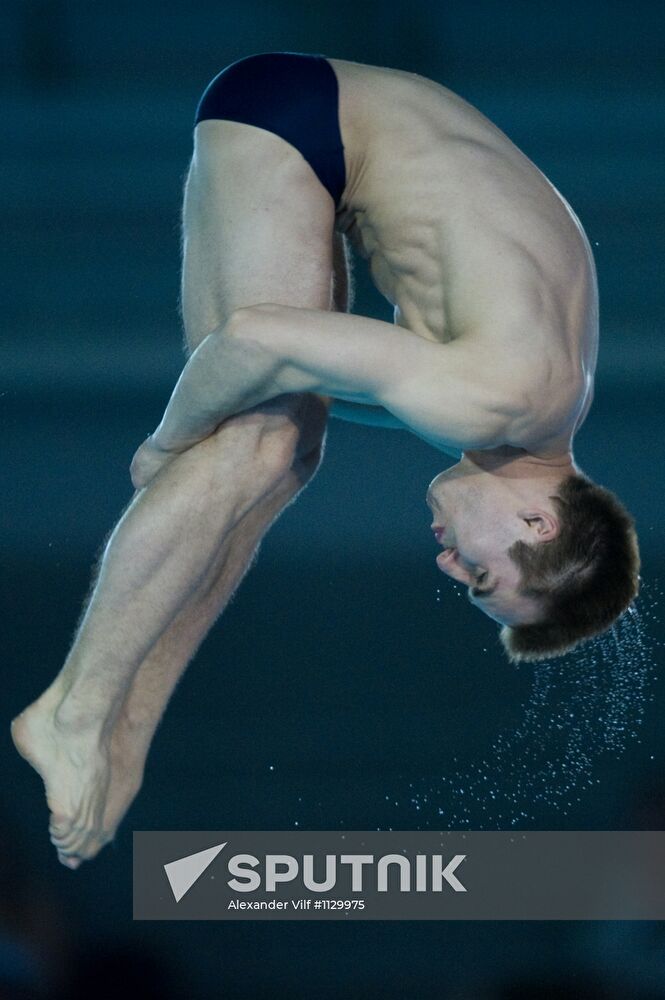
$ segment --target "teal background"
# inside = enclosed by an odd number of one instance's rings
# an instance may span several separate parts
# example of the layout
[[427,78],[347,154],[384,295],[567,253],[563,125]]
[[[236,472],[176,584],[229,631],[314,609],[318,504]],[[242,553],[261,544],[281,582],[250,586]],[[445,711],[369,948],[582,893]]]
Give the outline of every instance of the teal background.
[[[664,555],[662,260],[665,252],[663,10],[659,4],[568,2],[319,2],[86,3],[81,0],[8,0],[0,12],[0,82],[4,109],[0,196],[4,234],[0,404],[4,426],[0,570],[5,737],[0,744],[0,998],[150,997],[175,998],[426,997],[499,1000],[527,997],[665,997],[665,936],[662,923],[432,923],[134,924],[131,919],[131,830],[410,828],[435,822],[410,804],[407,784],[488,758],[497,734],[520,726],[534,671],[509,666],[498,647],[495,626],[456,596],[437,569],[424,495],[446,457],[404,433],[331,423],[323,469],[267,537],[256,565],[188,671],[157,733],[143,789],[112,847],[74,874],[58,865],[48,839],[41,780],[13,753],[8,721],[46,686],[65,657],[100,545],[132,494],[128,468],[134,449],[158,421],[183,362],[178,310],[180,202],[195,106],[205,85],[224,65],[253,52],[286,49],[402,68],[434,78],[467,98],[511,137],[563,193],[582,221],[594,251],[600,289],[601,343],[596,400],[576,445],[576,459],[589,474],[618,492],[638,521],[654,641],[664,636],[657,605]],[[592,785],[579,789],[567,813],[530,800],[525,825],[538,829],[664,829],[662,648],[652,645],[654,680],[638,736],[595,762]],[[390,320],[391,313],[356,260],[357,312]]]

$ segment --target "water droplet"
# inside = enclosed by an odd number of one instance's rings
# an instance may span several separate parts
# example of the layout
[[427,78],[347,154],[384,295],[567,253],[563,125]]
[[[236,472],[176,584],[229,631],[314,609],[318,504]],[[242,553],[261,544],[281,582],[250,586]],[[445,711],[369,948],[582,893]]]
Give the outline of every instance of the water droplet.
[[[411,807],[420,813],[431,811],[432,819],[445,816],[448,830],[469,826],[478,828],[481,815],[483,827],[505,828],[524,820],[536,820],[527,809],[536,801],[543,810],[561,811],[567,817],[574,793],[601,783],[593,774],[595,761],[605,752],[620,757],[642,723],[647,701],[653,699],[646,686],[655,679],[652,652],[657,643],[647,632],[643,619],[654,616],[658,586],[641,584],[640,597],[608,631],[565,656],[535,663],[531,693],[523,708],[522,722],[511,732],[500,732],[491,744],[491,753],[465,770],[441,775],[439,788],[429,789],[430,778],[409,782]],[[436,796],[436,803],[429,804],[425,790]]]

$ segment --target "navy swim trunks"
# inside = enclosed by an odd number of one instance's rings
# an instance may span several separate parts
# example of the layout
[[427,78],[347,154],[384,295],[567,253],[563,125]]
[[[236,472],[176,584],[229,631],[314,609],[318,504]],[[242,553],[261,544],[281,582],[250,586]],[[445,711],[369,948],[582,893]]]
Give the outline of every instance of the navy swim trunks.
[[323,55],[286,52],[271,52],[251,55],[229,65],[213,78],[206,88],[197,107],[194,124],[207,119],[226,119],[253,125],[277,134],[297,149],[311,166],[338,207],[346,183],[346,172],[338,111],[339,90],[337,78],[331,65]]

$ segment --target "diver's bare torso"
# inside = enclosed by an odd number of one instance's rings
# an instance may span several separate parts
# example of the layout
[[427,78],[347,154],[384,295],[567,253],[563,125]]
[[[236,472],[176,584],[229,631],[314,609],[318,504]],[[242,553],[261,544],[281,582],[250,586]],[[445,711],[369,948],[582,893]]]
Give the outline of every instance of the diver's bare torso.
[[522,439],[513,443],[538,453],[567,447],[590,405],[597,350],[598,328],[597,285],[592,253],[583,230],[572,209],[539,169],[487,118],[448,89],[417,74],[329,58],[339,80],[339,112],[347,169],[347,183],[334,226],[368,262],[375,286],[395,308],[395,323],[436,342],[468,341],[470,365],[478,350],[496,356],[496,379],[508,379],[518,370],[529,397]]

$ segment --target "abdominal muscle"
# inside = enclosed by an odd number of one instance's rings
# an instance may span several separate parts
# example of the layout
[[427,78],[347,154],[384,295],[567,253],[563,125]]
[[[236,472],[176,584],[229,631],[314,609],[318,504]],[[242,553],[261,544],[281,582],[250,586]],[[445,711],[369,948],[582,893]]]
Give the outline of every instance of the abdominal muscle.
[[[583,396],[593,375],[597,351],[598,321],[597,286],[593,256],[580,222],[566,201],[537,168],[496,126],[460,97],[436,83],[413,73],[331,59],[340,85],[340,121],[347,164],[347,184],[334,226],[368,262],[373,284],[394,307],[394,323],[441,344],[471,336],[484,341],[487,354],[501,360],[496,376],[527,359],[537,359],[548,373],[548,385],[574,385]],[[570,398],[571,426],[582,402]]]

